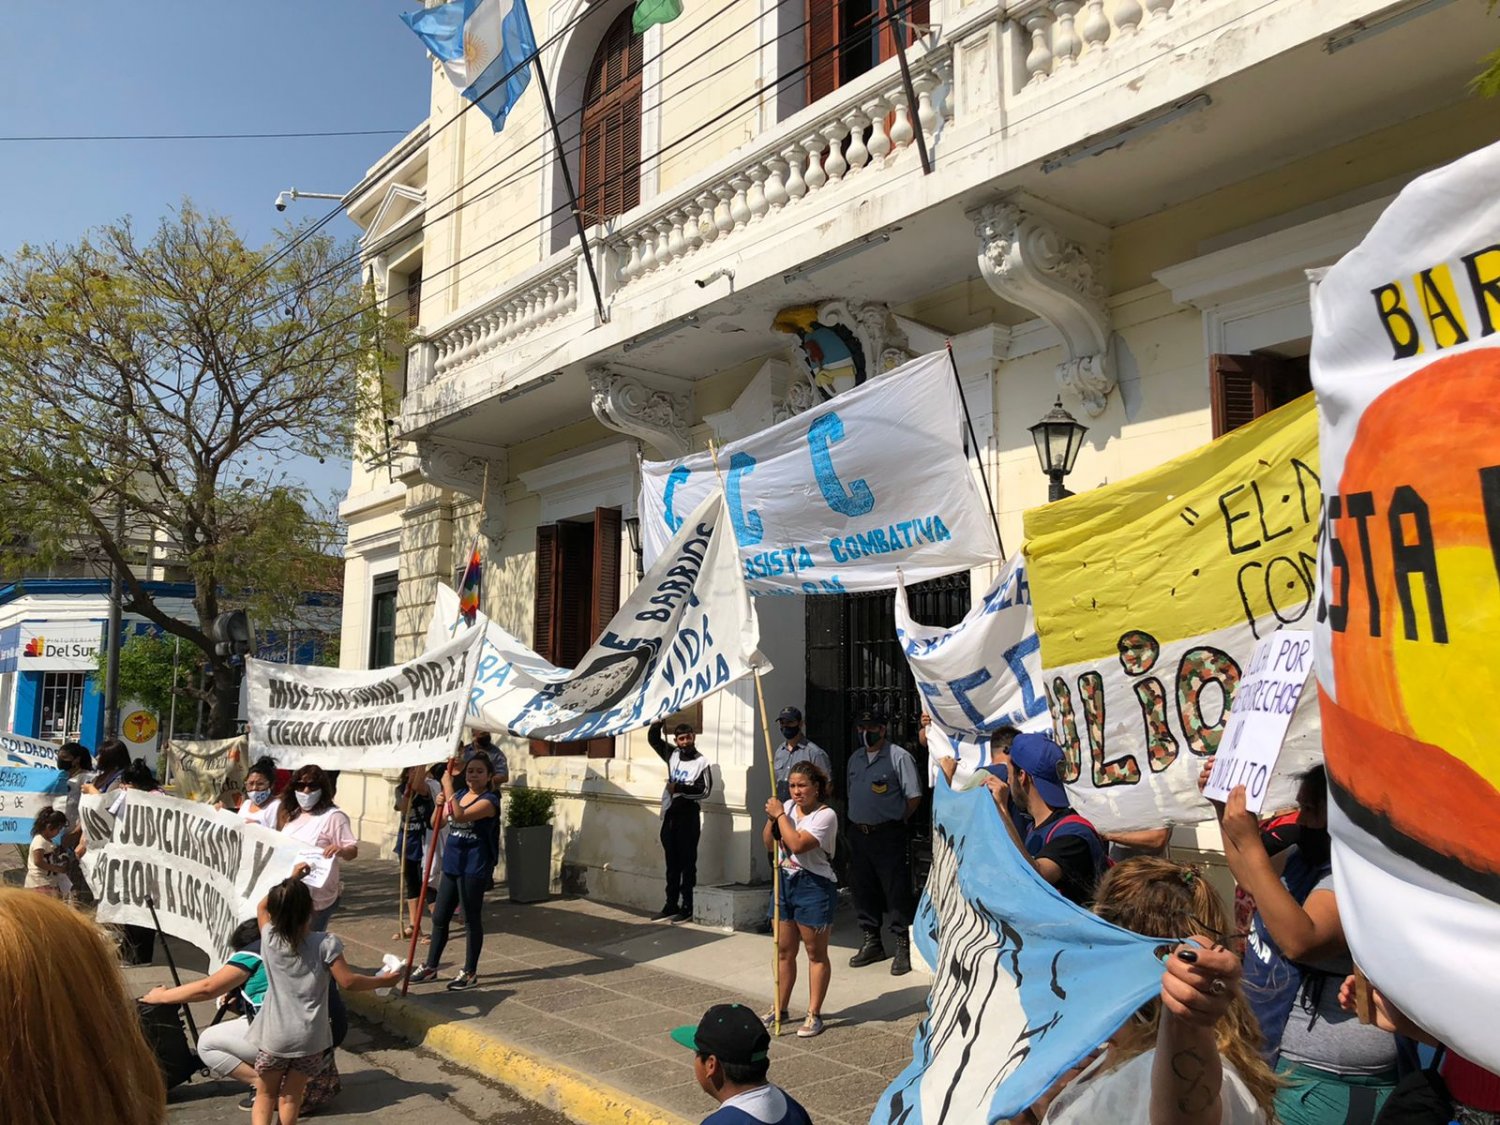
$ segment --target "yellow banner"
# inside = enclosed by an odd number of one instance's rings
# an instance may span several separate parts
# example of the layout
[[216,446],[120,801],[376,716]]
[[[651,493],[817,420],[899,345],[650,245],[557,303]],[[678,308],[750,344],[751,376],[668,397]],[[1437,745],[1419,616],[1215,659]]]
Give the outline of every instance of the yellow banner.
[[[1026,513],[1028,571],[1055,729],[1067,756],[1074,805],[1104,831],[1204,820],[1212,813],[1195,788],[1198,767],[1218,747],[1234,688],[1257,640],[1283,625],[1311,627],[1315,617],[1316,547],[1321,510],[1316,411],[1310,394],[1194,451],[1133,477]],[[1316,705],[1309,701],[1298,710],[1266,808],[1291,802],[1295,791],[1286,774],[1318,759]]]

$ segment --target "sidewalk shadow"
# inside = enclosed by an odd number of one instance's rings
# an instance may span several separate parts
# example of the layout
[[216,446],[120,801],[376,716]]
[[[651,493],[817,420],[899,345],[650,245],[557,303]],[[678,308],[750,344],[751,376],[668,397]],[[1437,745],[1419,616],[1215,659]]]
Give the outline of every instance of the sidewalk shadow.
[[846,1008],[837,1009],[833,1023],[893,1022],[926,1012],[930,990],[926,984],[899,989]]

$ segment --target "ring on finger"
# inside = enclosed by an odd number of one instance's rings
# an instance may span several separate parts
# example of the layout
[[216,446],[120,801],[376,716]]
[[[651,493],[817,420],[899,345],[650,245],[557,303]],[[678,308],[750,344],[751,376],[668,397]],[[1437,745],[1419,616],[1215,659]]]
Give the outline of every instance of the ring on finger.
[[1212,994],[1217,995],[1221,995],[1226,992],[1228,987],[1225,981],[1221,978],[1216,978],[1209,984],[1208,991]]

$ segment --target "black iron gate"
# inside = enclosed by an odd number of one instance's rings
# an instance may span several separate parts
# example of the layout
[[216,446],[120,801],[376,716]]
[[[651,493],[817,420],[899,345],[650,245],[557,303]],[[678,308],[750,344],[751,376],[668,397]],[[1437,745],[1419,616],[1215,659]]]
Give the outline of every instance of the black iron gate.
[[[827,750],[834,765],[838,810],[842,820],[845,764],[854,745],[853,717],[865,707],[882,710],[889,718],[888,738],[913,753],[925,785],[926,754],[917,741],[921,708],[919,694],[896,635],[893,590],[838,595],[814,595],[805,597],[807,691],[806,725],[811,738]],[[947,626],[955,624],[969,611],[971,600],[970,574],[964,572],[911,586],[906,590],[913,617],[921,624]],[[924,881],[930,849],[930,792],[914,817],[916,848],[914,872],[919,887]]]

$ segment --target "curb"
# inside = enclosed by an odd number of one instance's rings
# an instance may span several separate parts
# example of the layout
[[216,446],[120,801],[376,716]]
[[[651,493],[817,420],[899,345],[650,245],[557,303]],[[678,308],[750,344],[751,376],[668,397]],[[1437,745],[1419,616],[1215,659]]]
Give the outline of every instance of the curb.
[[455,1064],[505,1084],[524,1097],[564,1115],[581,1125],[692,1125],[687,1120],[561,1064],[545,1060],[494,1035],[442,1017],[394,995],[382,998],[369,993],[344,993],[346,1006],[362,1017],[378,1024],[404,1039],[428,1049]]

